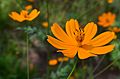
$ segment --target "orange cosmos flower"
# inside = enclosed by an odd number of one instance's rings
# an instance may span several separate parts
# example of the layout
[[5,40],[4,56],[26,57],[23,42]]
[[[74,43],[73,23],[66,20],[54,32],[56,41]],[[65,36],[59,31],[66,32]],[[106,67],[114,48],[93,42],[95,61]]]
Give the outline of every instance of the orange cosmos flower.
[[48,26],[48,22],[43,22],[42,24],[46,29]]
[[57,64],[59,62],[55,59],[51,59],[50,61],[49,59],[49,65],[53,66]]
[[31,11],[32,12],[28,14],[28,11],[26,10],[22,10],[19,15],[17,12],[10,12],[12,13],[8,15],[12,18],[12,19],[17,21],[22,22],[26,20],[28,21],[32,21],[34,19],[39,15],[40,11],[38,11],[35,9]]
[[59,57],[58,60],[60,62],[64,61],[68,61],[70,59],[67,57]]
[[111,28],[113,27],[111,27],[107,29],[116,33],[120,32],[120,28],[116,27]]
[[32,5],[27,5],[26,7],[25,5],[25,10],[29,10],[32,9]]
[[114,32],[112,32],[108,31],[101,34],[95,37],[94,36],[96,35],[97,29],[97,25],[92,22],[87,24],[84,29],[80,28],[80,27],[77,20],[71,19],[71,20],[66,22],[66,32],[64,32],[62,28],[56,23],[55,22],[51,28],[52,32],[57,39],[54,38],[48,35],[48,37],[47,41],[56,48],[59,49],[58,52],[62,52],[65,56],[72,58],[78,53],[78,57],[81,59],[85,59],[89,57],[95,56],[108,53],[109,52],[113,50],[114,46],[115,45],[106,45],[105,47],[105,44],[109,43],[113,39],[115,35],[114,36]]
[[29,2],[34,2],[34,0],[26,0]]
[[113,3],[114,0],[107,0],[108,3]]
[[104,13],[100,16],[98,18],[99,21],[98,24],[104,27],[108,27],[112,25],[114,22],[116,17],[115,14],[113,14],[110,12],[106,13]]

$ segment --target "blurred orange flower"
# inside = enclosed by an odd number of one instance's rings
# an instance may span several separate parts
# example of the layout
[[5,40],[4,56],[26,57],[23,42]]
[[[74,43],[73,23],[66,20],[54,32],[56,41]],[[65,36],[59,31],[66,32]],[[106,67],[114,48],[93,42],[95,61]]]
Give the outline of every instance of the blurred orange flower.
[[112,12],[107,12],[109,13],[104,13],[98,17],[99,22],[97,23],[100,25],[104,27],[108,27],[112,25],[115,21],[116,15],[111,13]]
[[34,2],[34,0],[26,0],[29,2]]
[[34,64],[32,63],[29,64],[30,70],[33,70],[34,68]]
[[114,0],[107,0],[108,3],[113,3]]
[[58,63],[57,59],[52,59],[50,60],[49,61],[49,65],[53,66],[57,64]]
[[120,28],[116,27],[112,27],[108,28],[109,30],[115,32],[116,33],[120,32]]
[[67,57],[58,57],[58,61],[60,62],[64,61],[68,61],[70,59]]
[[32,9],[32,5],[27,5],[26,7],[25,5],[25,10],[29,10]]
[[17,21],[22,22],[26,20],[28,21],[32,21],[34,19],[39,15],[40,11],[38,11],[35,9],[31,11],[32,12],[28,14],[28,11],[26,10],[22,10],[19,15],[17,12],[10,12],[12,13],[8,15],[12,18],[12,19]]
[[48,22],[43,22],[42,24],[46,29],[48,26]]
[[73,76],[71,76],[70,79],[75,79],[75,77]]
[[103,33],[99,35],[94,38],[92,38],[96,35],[97,29],[97,25],[92,22],[87,24],[84,29],[80,28],[80,27],[77,20],[71,19],[71,20],[66,22],[66,32],[64,32],[62,28],[56,23],[55,22],[51,28],[52,32],[57,39],[54,38],[48,35],[48,37],[47,41],[56,48],[59,49],[58,52],[62,52],[64,55],[64,56],[72,58],[77,54],[78,51],[78,57],[81,59],[85,59],[89,57],[95,56],[108,53],[109,52],[113,50],[114,46],[115,45],[109,45],[103,46],[113,40],[114,36],[115,36],[114,32],[112,32],[108,31]]

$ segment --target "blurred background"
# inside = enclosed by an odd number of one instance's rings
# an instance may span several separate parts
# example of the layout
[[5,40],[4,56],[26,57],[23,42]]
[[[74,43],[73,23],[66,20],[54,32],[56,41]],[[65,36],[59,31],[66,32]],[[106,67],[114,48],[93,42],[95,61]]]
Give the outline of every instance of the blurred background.
[[[81,26],[85,26],[87,23],[92,21],[96,23],[97,25],[98,20],[98,16],[99,16],[104,13],[109,12],[114,13],[116,16],[115,23],[111,26],[120,28],[120,0],[0,0],[0,79],[27,79],[27,75],[26,52],[27,48],[25,47],[27,46],[26,41],[26,32],[29,33],[29,69],[30,79],[67,79],[67,77],[71,71],[75,61],[74,59],[70,59],[66,57],[64,57],[62,53],[59,53],[55,51],[58,49],[56,49],[47,42],[47,35],[52,35],[50,28],[51,27],[53,23],[57,22],[63,29],[65,26],[65,22],[72,18],[73,18],[78,20]],[[103,55],[96,57],[89,58],[85,60],[79,60],[79,61],[75,70],[70,79],[120,79],[120,34],[118,31],[116,34],[117,38],[112,41],[111,43],[116,45],[115,49],[110,53],[106,55]],[[40,11],[40,15],[36,18],[34,20],[30,21],[19,22],[15,21],[9,17],[9,14],[14,11],[20,13],[21,10],[25,9],[29,9],[30,11],[35,8]],[[98,34],[107,30],[109,29],[107,28],[102,28],[104,27],[98,25],[99,30]],[[104,72],[99,75],[95,77],[94,76],[101,71],[108,65],[111,65]],[[113,62],[112,66],[110,63]]]

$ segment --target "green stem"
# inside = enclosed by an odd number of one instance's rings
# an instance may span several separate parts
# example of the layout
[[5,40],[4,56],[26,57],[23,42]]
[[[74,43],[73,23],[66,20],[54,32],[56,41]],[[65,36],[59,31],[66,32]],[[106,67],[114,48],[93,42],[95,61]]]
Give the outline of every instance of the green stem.
[[68,79],[70,79],[70,77],[74,71],[78,61],[77,59],[76,62],[73,67],[72,70],[67,78]]
[[48,25],[47,34],[49,34],[50,26],[50,24],[49,19],[50,21],[49,16],[49,1],[47,0],[47,5],[46,3],[47,11],[47,19]]
[[29,37],[27,32],[26,40],[27,44],[27,49],[26,47],[27,56],[26,54],[27,57],[27,61],[26,59],[27,63],[27,79],[29,79]]
[[[47,2],[46,6],[47,10],[46,9],[47,15],[48,28],[46,32],[46,36],[48,34],[50,29],[49,24],[49,4],[48,0],[46,0],[46,4]],[[47,67],[47,74],[46,79],[49,79],[49,64]],[[48,62],[50,58],[49,59],[50,56],[48,51],[47,58],[47,62]]]

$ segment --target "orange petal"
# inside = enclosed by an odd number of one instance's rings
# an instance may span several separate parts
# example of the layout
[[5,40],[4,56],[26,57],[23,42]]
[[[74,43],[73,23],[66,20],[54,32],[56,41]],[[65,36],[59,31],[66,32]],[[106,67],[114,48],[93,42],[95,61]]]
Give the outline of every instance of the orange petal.
[[40,13],[40,11],[37,12],[37,9],[36,9],[32,10],[32,11],[29,15],[29,19],[27,20],[31,21],[37,17]]
[[70,19],[70,21],[67,21],[66,24],[66,31],[69,37],[70,37],[75,41],[76,41],[74,33],[76,30],[79,30],[79,25],[77,21],[78,20]]
[[52,32],[56,38],[57,38],[62,41],[72,45],[75,45],[75,41],[71,40],[72,39],[68,37],[68,36],[63,30],[57,23],[54,23],[52,27],[51,28]]
[[79,48],[78,53],[78,57],[81,59],[85,59],[89,57],[95,56],[97,56],[93,54],[86,50],[82,48]]
[[24,17],[20,15],[16,12],[12,12],[12,13],[8,15],[14,20],[16,20],[20,22],[24,21],[26,19]]
[[113,45],[106,45],[108,46],[97,47],[92,49],[91,52],[94,54],[105,54],[111,52],[115,46]]
[[53,59],[49,60],[49,65],[53,66],[56,65],[57,65],[58,62],[57,59]]
[[113,39],[115,36],[114,32],[105,32],[101,34],[96,37],[95,38],[91,40],[92,41],[88,43],[91,45],[96,46],[101,46],[106,44],[113,40]]
[[25,5],[25,10],[29,10],[32,9],[32,5],[27,5],[26,7]]
[[95,35],[97,31],[97,25],[92,22],[90,23],[89,23],[85,26],[84,30],[85,34],[84,40],[83,40],[82,44],[87,44]]
[[78,47],[72,47],[70,48],[69,48],[65,50],[59,50],[56,52],[61,52],[65,55],[64,56],[71,58],[73,58],[76,54],[78,50]]
[[24,10],[23,9],[20,13],[21,16],[25,16],[28,15],[28,11]]
[[67,49],[73,46],[68,45],[63,42],[60,41],[48,35],[48,37],[47,41],[56,48],[61,49]]
[[98,20],[101,21],[105,20],[105,17],[101,16],[100,17],[99,15]]

